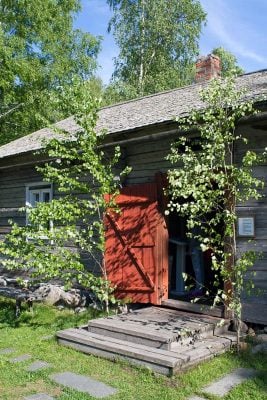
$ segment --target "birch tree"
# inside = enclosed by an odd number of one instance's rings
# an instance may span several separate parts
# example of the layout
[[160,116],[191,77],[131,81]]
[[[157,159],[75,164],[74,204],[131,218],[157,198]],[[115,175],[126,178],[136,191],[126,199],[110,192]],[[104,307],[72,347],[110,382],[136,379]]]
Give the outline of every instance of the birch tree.
[[71,104],[75,120],[80,129],[71,134],[67,131],[57,129],[58,136],[48,142],[43,150],[45,156],[51,160],[36,168],[43,176],[44,181],[52,182],[60,195],[49,202],[37,202],[35,207],[29,206],[20,210],[28,214],[28,224],[24,227],[10,221],[12,228],[5,241],[0,243],[0,254],[6,258],[1,261],[8,270],[22,270],[36,281],[50,281],[55,278],[61,280],[68,287],[78,283],[91,290],[95,295],[105,306],[108,312],[109,302],[115,302],[114,289],[108,280],[105,264],[105,229],[104,225],[105,215],[112,210],[117,210],[115,196],[119,193],[120,181],[119,177],[129,172],[128,167],[123,170],[118,166],[120,155],[119,146],[107,154],[101,148],[106,132],[97,132],[96,126],[100,101],[91,97],[87,89],[86,83],[71,86],[64,94],[65,101]]
[[74,79],[90,80],[96,68],[96,59],[100,44],[100,39],[74,28],[73,21],[80,9],[80,0],[0,0],[0,7],[0,112],[1,116],[0,127],[0,144],[4,143],[29,133],[46,125],[47,121],[54,122],[68,116],[71,112],[70,108],[64,112],[60,109],[58,93],[65,87],[72,84]]
[[118,56],[115,60],[115,69],[112,80],[115,84],[119,82],[119,90],[130,97],[145,95],[191,83],[192,79],[193,62],[198,52],[198,40],[202,25],[205,21],[206,16],[198,0],[172,0],[168,1],[162,0],[136,0],[131,2],[123,0],[107,0],[114,13],[109,24],[109,31],[113,33],[120,51]]
[[[239,143],[248,145],[248,139],[240,129],[236,129],[238,121],[243,117],[256,113],[253,102],[246,99],[245,91],[236,90],[234,77],[230,77],[223,80],[212,80],[209,86],[200,93],[200,97],[205,105],[204,110],[193,110],[189,116],[178,120],[180,126],[185,132],[189,130],[197,132],[195,139],[187,135],[180,137],[172,146],[168,159],[175,167],[168,172],[170,199],[166,213],[175,211],[187,219],[188,236],[197,239],[203,252],[210,251],[212,261],[212,268],[215,274],[213,293],[207,292],[207,296],[213,296],[214,304],[223,303],[232,313],[237,323],[238,339],[238,345],[242,312],[242,295],[246,290],[250,291],[253,287],[253,281],[247,278],[247,274],[259,255],[252,249],[245,252],[237,248],[236,237],[237,211],[236,206],[245,202],[249,199],[259,199],[262,195],[264,182],[253,174],[253,166],[266,161],[266,152],[257,153],[247,148],[238,164],[235,159],[235,146]],[[224,288],[219,285],[220,279],[224,284]]]
[[221,76],[224,77],[230,76],[234,74],[239,75],[244,73],[245,72],[238,64],[236,56],[234,54],[227,50],[222,47],[217,47],[212,50],[212,54],[213,54],[219,57],[221,62]]

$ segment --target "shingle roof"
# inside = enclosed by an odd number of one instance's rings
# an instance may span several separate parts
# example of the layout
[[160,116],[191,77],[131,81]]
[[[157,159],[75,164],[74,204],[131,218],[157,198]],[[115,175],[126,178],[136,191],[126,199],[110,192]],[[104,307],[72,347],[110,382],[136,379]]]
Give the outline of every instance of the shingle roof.
[[[100,109],[99,114],[99,119],[97,125],[98,130],[105,128],[108,134],[131,131],[143,127],[173,120],[175,116],[181,116],[186,114],[193,108],[201,108],[204,104],[200,101],[199,94],[199,90],[204,85],[198,84],[188,86],[156,94],[118,104]],[[0,158],[37,150],[42,148],[43,140],[52,138],[55,134],[52,129],[44,128],[0,147]],[[242,75],[236,79],[237,87],[247,87],[247,96],[256,100],[267,94],[267,70],[263,70],[256,72]],[[57,126],[71,133],[78,129],[73,117],[70,117],[57,123]]]

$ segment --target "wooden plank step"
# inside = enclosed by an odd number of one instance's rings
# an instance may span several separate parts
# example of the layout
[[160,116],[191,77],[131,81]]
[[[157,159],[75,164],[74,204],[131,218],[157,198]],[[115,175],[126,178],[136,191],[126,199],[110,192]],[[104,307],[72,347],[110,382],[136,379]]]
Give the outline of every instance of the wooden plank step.
[[202,362],[210,359],[217,355],[221,354],[231,349],[232,346],[236,343],[236,339],[235,335],[226,335],[223,337],[219,337],[219,336],[207,339],[201,342],[199,342],[192,348],[187,350],[186,354],[190,357],[189,361],[183,365],[182,364],[180,370],[186,370]]
[[156,327],[153,325],[151,325],[147,322],[146,324],[142,323],[138,323],[137,321],[129,319],[129,318],[124,320],[120,318],[113,317],[109,317],[105,318],[101,318],[89,321],[88,326],[97,326],[102,327],[107,326],[114,329],[117,325],[121,330],[125,330],[125,332],[129,331],[130,333],[135,332],[140,333],[140,335],[144,335],[144,330],[148,334],[151,339],[158,340],[159,336],[164,341],[168,341],[175,340],[177,335],[173,330],[169,331],[164,328],[160,326]]
[[145,327],[137,324],[133,322],[117,320],[115,319],[103,318],[105,319],[100,319],[89,321],[88,327],[88,331],[94,333],[115,338],[122,340],[129,341],[134,343],[148,346],[158,348],[169,350],[171,342],[178,340],[178,334],[173,332],[169,332],[163,329],[153,329],[149,327]]
[[86,331],[82,329],[68,329],[57,333],[58,342],[69,347],[79,350],[83,352],[100,356],[114,360],[119,358],[127,360],[132,363],[149,367],[155,371],[165,375],[171,375],[173,370],[180,365],[188,361],[187,355],[180,356],[175,353],[142,345],[138,345],[130,342],[123,341],[113,338],[109,338]]
[[223,326],[217,326],[221,320],[218,318],[190,313],[186,313],[181,311],[164,309],[155,307],[151,307],[136,311],[132,313],[107,317],[89,321],[88,327],[88,331],[98,334],[149,346],[169,350],[173,347],[176,349],[178,345],[183,345],[192,343],[203,338],[211,337],[215,334],[223,332],[228,329],[228,323],[224,322]]
[[206,305],[202,304],[186,302],[184,301],[172,299],[162,300],[162,306],[175,309],[178,310],[182,310],[196,313],[201,314],[203,314],[220,318],[224,318],[224,311],[223,307],[215,306],[217,307],[210,307]]
[[72,328],[57,332],[57,337],[59,343],[83,352],[110,359],[122,359],[127,360],[131,363],[146,366],[159,373],[166,375],[171,375],[177,371],[184,370],[202,361],[210,358],[225,351],[230,348],[233,341],[231,337],[214,337],[203,341],[193,346],[185,346],[183,351],[171,351],[154,348],[121,340],[115,338],[103,336],[86,331],[85,329]]
[[123,321],[133,321],[146,327],[151,327],[155,326],[157,329],[161,328],[165,330],[167,325],[168,330],[175,330],[177,331],[184,327],[187,330],[199,329],[200,325],[204,329],[209,329],[215,326],[222,319],[220,318],[203,314],[198,314],[194,312],[189,312],[185,310],[180,310],[169,308],[152,306],[144,309],[138,310],[132,313],[116,315],[108,318],[117,320],[119,319]]
[[99,320],[106,321],[111,325],[112,323],[114,326],[118,323],[131,324],[137,327],[141,330],[149,330],[153,332],[160,332],[164,336],[171,336],[171,331],[175,338],[181,330],[187,330],[197,331],[201,328],[203,330],[208,330],[213,329],[220,320],[217,318],[206,318],[201,315],[193,314],[182,312],[178,312],[175,310],[169,310],[162,312],[162,309],[158,309],[157,313],[153,313],[153,308],[151,314],[152,315],[142,314],[137,312],[120,315],[117,315],[89,321],[89,324],[93,324],[94,322]]
[[71,335],[74,339],[78,338],[86,343],[93,341],[101,345],[113,344],[115,347],[120,346],[130,352],[140,352],[141,358],[146,351],[148,358],[154,358],[156,354],[160,359],[166,360],[167,365],[171,365],[175,364],[179,360],[184,361],[189,358],[185,355],[180,356],[180,355],[170,351],[161,349],[153,348],[143,345],[125,341],[110,337],[107,337],[89,332],[83,329],[75,328],[70,328],[65,330],[57,332],[57,337],[66,337]]

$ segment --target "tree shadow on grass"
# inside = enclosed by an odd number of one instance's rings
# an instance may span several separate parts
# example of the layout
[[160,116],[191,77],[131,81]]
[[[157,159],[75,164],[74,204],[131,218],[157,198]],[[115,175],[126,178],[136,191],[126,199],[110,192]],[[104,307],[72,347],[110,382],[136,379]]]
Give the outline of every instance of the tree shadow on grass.
[[0,299],[0,329],[7,327],[18,328],[21,326],[29,326],[34,329],[40,327],[47,327],[54,331],[66,328],[79,326],[87,324],[88,320],[100,317],[102,313],[94,309],[89,309],[85,312],[77,315],[73,310],[65,309],[61,311],[56,308],[42,304],[34,304],[32,312],[26,305],[22,304],[21,314],[17,319],[15,315],[15,302],[8,299]]
[[0,329],[7,326],[16,327],[18,326],[19,320],[15,315],[15,301],[3,299],[0,299]]

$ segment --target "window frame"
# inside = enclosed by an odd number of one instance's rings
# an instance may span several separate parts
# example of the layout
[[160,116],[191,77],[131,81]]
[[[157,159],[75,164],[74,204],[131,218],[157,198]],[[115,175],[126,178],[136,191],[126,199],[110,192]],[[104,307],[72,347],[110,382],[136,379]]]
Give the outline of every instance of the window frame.
[[[49,193],[49,201],[50,203],[53,199],[53,183],[49,182],[43,182],[38,181],[40,182],[33,182],[25,184],[26,192],[25,207],[26,205],[26,225],[29,225],[29,215],[30,209],[35,207],[34,206],[32,200],[32,195],[35,191],[36,194],[39,193],[39,199],[40,199],[44,198],[42,197],[44,193]],[[53,227],[53,221],[50,221],[50,229],[54,228]],[[39,201],[40,202],[44,202],[43,200]]]

